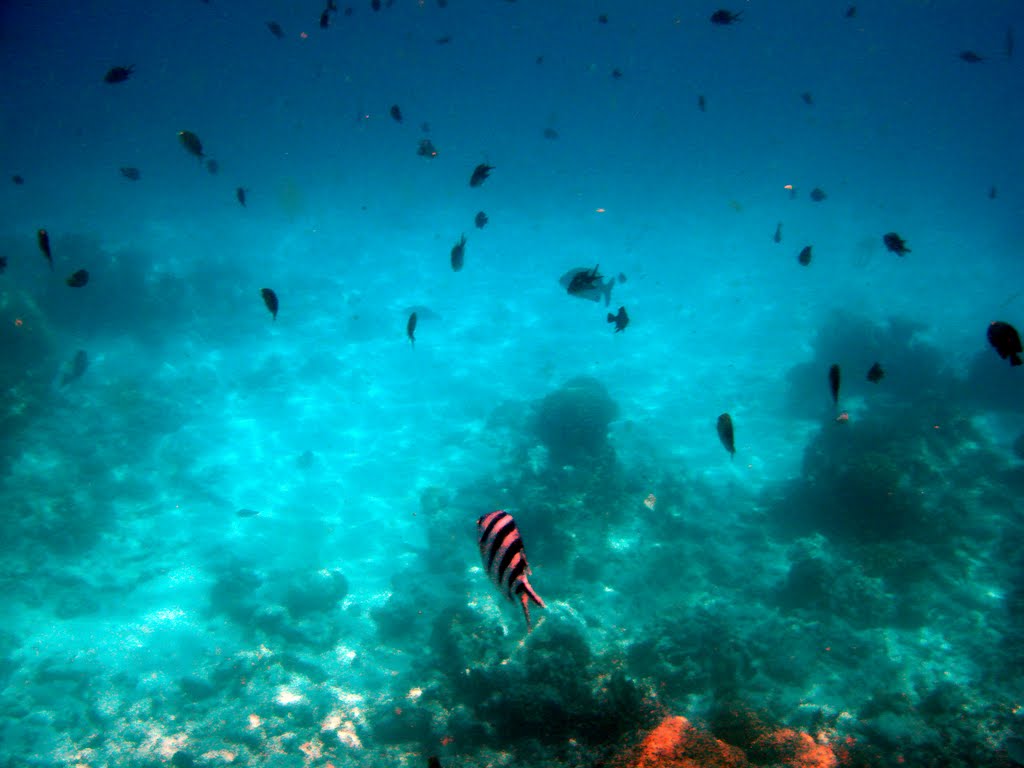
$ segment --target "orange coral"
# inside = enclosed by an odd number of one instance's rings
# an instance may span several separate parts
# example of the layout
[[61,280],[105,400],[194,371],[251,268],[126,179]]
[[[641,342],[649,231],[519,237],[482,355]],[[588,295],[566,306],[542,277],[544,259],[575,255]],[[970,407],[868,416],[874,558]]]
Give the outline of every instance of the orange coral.
[[627,768],[743,768],[749,765],[742,750],[716,739],[710,734],[694,727],[686,718],[679,716],[666,716],[640,743],[626,764]]
[[819,744],[807,733],[787,728],[780,728],[763,735],[755,741],[754,748],[759,752],[772,755],[775,762],[788,768],[835,768],[838,761],[832,748],[826,744]]

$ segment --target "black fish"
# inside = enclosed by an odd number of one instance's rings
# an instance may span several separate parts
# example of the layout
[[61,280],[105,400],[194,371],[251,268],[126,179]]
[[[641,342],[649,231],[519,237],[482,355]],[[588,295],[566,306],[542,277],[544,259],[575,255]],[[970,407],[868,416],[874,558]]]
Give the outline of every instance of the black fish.
[[214,158],[210,158],[206,160],[205,166],[208,172],[212,175],[216,175],[219,170],[219,164]]
[[700,94],[698,97],[698,107],[701,112],[706,112],[706,100],[704,95]]
[[801,98],[807,106],[814,106],[814,101],[813,94],[809,92],[801,92]]
[[0,256],[0,275],[4,272],[7,266],[7,258],[3,256]]
[[884,371],[879,362],[875,362],[868,371],[866,377],[869,382],[878,383],[885,376]]
[[442,768],[439,758],[435,756],[429,756],[428,759],[428,764],[427,768]]
[[236,516],[240,518],[249,518],[257,516],[260,514],[259,511],[247,508],[242,508],[244,509],[240,509],[236,512]]
[[319,20],[319,25],[321,29],[326,29],[329,25],[329,10],[325,9],[322,13]]
[[416,312],[414,310],[409,316],[407,323],[406,332],[412,346],[414,347],[415,341],[415,333],[418,317]]
[[285,38],[285,34],[280,24],[275,21],[267,21],[266,25],[268,29],[276,38],[281,39]]
[[477,523],[479,532],[479,549],[485,569],[497,587],[510,599],[515,595],[519,595],[528,629],[531,628],[528,601],[531,600],[542,608],[546,607],[543,601],[532,588],[528,580],[531,571],[527,563],[524,546],[516,525],[511,515],[501,509],[478,519]]
[[629,325],[629,318],[624,306],[620,306],[617,314],[607,313],[607,323],[615,323],[615,334],[622,331]]
[[435,43],[439,45],[444,45],[452,43],[452,36],[446,34],[436,39]]
[[47,231],[44,229],[38,229],[37,236],[38,245],[50,267],[51,271],[54,269],[52,254],[49,237]]
[[474,218],[474,222],[477,228],[482,229],[489,221],[488,217],[484,211],[479,211]]
[[16,185],[24,185],[24,178],[20,175],[16,174],[11,177],[12,182]]
[[124,82],[133,74],[134,65],[126,67],[116,66],[111,68],[104,77],[104,81],[109,84],[115,84]]
[[714,12],[710,18],[711,23],[717,25],[730,25],[739,21],[742,15],[742,11],[734,13],[727,10],[721,9]]
[[855,18],[857,14],[857,7],[854,5],[849,6],[844,15],[845,18],[850,19]]
[[395,104],[390,107],[389,114],[396,122],[401,123],[403,122],[403,116],[399,105]]
[[469,182],[470,187],[478,187],[488,178],[490,171],[494,170],[494,167],[484,164],[480,164],[474,169]]
[[66,279],[66,283],[69,287],[78,288],[83,287],[89,282],[89,273],[84,269],[79,269]]
[[603,24],[607,24],[608,22],[608,15],[604,13],[598,15],[598,23]]
[[798,261],[801,265],[806,266],[810,264],[812,257],[812,246],[808,245],[803,248],[800,252],[798,256]]
[[617,280],[619,284],[623,284],[627,282],[627,276],[622,272],[620,272],[617,277]]
[[61,387],[65,386],[69,383],[78,379],[84,374],[88,367],[89,363],[87,353],[83,350],[78,350],[75,355],[70,364],[63,374],[61,380]]
[[996,199],[998,192],[997,187],[993,185],[990,188],[988,194],[989,199]]
[[381,0],[371,0],[371,6],[372,10],[377,11],[381,9]]
[[178,132],[178,137],[180,142],[185,150],[198,158],[204,158],[203,148],[199,138],[194,132],[184,130]]
[[614,279],[602,284],[602,278],[596,265],[593,269],[583,268],[577,268],[570,270],[558,279],[561,286],[571,295],[597,302],[604,298],[604,303],[606,307],[610,305],[611,290],[615,283]]
[[1020,355],[1022,351],[1021,341],[1018,332],[1012,325],[999,321],[990,323],[987,332],[987,337],[989,342],[996,350],[1002,359],[1009,357],[1011,366],[1019,366],[1023,363]]
[[618,68],[614,68],[611,73],[611,77],[614,79],[621,79],[623,75],[622,71]]
[[135,167],[122,167],[119,169],[122,176],[127,179],[132,181],[136,181],[140,180],[141,176],[140,170]]
[[238,201],[242,207],[246,207],[246,190],[239,186],[236,190],[236,197]]
[[975,64],[984,61],[984,57],[971,50],[965,50],[958,53],[959,58],[963,61],[970,64]]
[[906,247],[906,243],[896,232],[891,232],[883,235],[883,242],[888,250],[902,257],[912,250]]
[[417,154],[422,157],[432,158],[437,157],[438,153],[430,139],[424,138],[419,141]]
[[1008,26],[1005,37],[1005,53],[1008,59],[1011,59],[1013,55],[1015,45],[1013,28]]
[[816,202],[820,202],[826,199],[827,195],[821,188],[815,187],[810,193],[810,197],[812,201]]
[[773,236],[773,241],[777,244],[781,242],[782,238],[782,223],[778,221],[776,229]]
[[271,288],[262,288],[260,292],[267,309],[271,312],[274,321],[276,321],[276,316],[278,312],[279,304],[277,295]]
[[838,405],[838,398],[839,394],[841,377],[840,372],[840,368],[838,364],[834,364],[830,366],[828,376],[831,395],[835,405]]
[[464,234],[462,234],[461,239],[451,248],[451,266],[453,271],[457,272],[462,269],[464,262],[464,251],[466,243],[466,239]]
[[550,140],[557,140],[560,136],[557,130],[551,127],[548,127],[543,130],[543,138]]
[[735,455],[734,432],[733,423],[731,417],[728,413],[722,413],[717,420],[717,433],[724,448],[730,453],[731,457]]

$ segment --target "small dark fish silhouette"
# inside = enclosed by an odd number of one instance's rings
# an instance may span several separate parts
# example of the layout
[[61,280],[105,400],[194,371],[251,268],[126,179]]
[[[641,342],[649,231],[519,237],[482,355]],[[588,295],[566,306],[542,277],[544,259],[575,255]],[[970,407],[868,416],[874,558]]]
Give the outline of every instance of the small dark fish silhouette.
[[477,228],[481,229],[484,228],[489,221],[487,214],[483,211],[479,211],[474,218],[474,222]]
[[988,199],[996,199],[998,192],[996,186],[992,185],[990,188],[988,194]]
[[559,138],[559,134],[557,130],[550,127],[546,127],[543,132],[543,138],[550,140],[556,140]]
[[441,763],[438,757],[434,756],[430,756],[428,759],[428,764],[427,768],[442,768]]
[[178,132],[178,137],[181,144],[186,151],[200,159],[204,157],[203,148],[199,138],[194,132],[183,130]]
[[141,176],[140,170],[135,167],[122,167],[119,169],[121,175],[125,178],[132,181],[136,181],[140,180]]
[[812,255],[812,246],[808,245],[801,250],[798,256],[798,261],[802,266],[807,266],[811,263]]
[[490,171],[494,170],[494,167],[486,164],[480,164],[474,169],[469,182],[470,187],[478,187],[489,177]]
[[115,84],[124,82],[129,79],[134,70],[134,65],[126,67],[116,66],[111,68],[104,77],[104,82],[111,84]]
[[868,371],[866,377],[869,382],[874,383],[878,383],[885,376],[884,371],[879,362],[875,362]]
[[605,13],[601,13],[598,17],[597,19],[599,24],[607,24],[608,22],[608,15]]
[[83,350],[78,350],[67,369],[64,372],[62,376],[60,386],[64,386],[82,377],[88,368],[89,362],[87,353]]
[[12,182],[16,185],[23,185],[25,180],[21,175],[16,174],[11,177]]
[[830,392],[835,405],[838,405],[838,399],[841,379],[840,368],[838,364],[834,364],[830,366],[828,375]]
[[980,63],[986,59],[970,49],[959,52],[958,57],[963,61],[970,64]]
[[51,247],[48,232],[44,229],[39,229],[37,233],[37,238],[38,246],[49,264],[51,271],[54,269]]
[[66,279],[66,284],[70,287],[77,288],[84,287],[89,282],[89,275],[88,271],[84,269],[79,269]]
[[564,287],[569,295],[597,302],[603,298],[606,308],[610,303],[611,291],[616,281],[612,279],[602,284],[603,277],[596,266],[592,269],[586,268],[575,268],[568,271],[559,278],[559,284]]
[[706,100],[704,95],[700,94],[697,101],[698,109],[702,112],[706,112]]
[[278,312],[279,304],[278,298],[275,292],[269,288],[262,288],[260,292],[267,309],[271,312],[274,322],[276,318]]
[[809,92],[801,92],[801,98],[807,106],[814,106],[814,101],[813,94]]
[[1014,51],[1015,45],[1013,29],[1012,27],[1008,27],[1006,32],[1004,46],[1005,53],[1008,59],[1012,59]]
[[371,0],[371,6],[372,10],[377,11],[381,9],[381,0]]
[[773,241],[777,244],[781,242],[782,238],[782,223],[778,221],[776,229],[773,236]]
[[430,139],[424,138],[419,141],[417,155],[423,157],[432,158],[437,157],[438,153]]
[[265,23],[272,35],[279,39],[282,39],[286,36],[280,24],[275,21],[269,21]]
[[607,313],[607,323],[615,323],[615,333],[623,331],[629,324],[630,320],[624,306],[620,306],[617,314]]
[[617,276],[617,280],[619,284],[623,284],[627,282],[627,276],[622,272],[620,272]]
[[239,186],[236,190],[236,198],[242,207],[246,207],[246,190]]
[[325,9],[322,13],[319,20],[319,25],[321,29],[327,29],[329,25],[329,10]]
[[1010,324],[1000,321],[995,321],[990,324],[987,331],[987,338],[989,342],[996,350],[1002,359],[1010,359],[1011,368],[1023,364],[1020,355],[1022,351],[1022,344],[1017,330]]
[[247,508],[242,508],[244,509],[240,509],[236,512],[236,516],[240,518],[249,518],[257,516],[260,514],[259,511]]
[[912,250],[906,247],[906,242],[896,232],[891,232],[883,235],[883,241],[887,249],[891,252],[895,253],[899,256],[903,256]]
[[623,75],[622,71],[618,68],[614,68],[611,73],[611,77],[614,79],[622,79]]
[[415,334],[418,318],[417,314],[414,310],[408,317],[406,331],[412,347],[414,347],[415,341]]
[[396,122],[401,123],[403,122],[403,117],[402,112],[399,105],[395,104],[390,107],[389,114]]
[[810,193],[810,197],[812,201],[817,202],[823,201],[827,198],[827,194],[821,189],[816,186]]
[[717,433],[724,448],[730,453],[732,458],[735,454],[734,429],[731,417],[728,413],[722,413],[717,420]]
[[7,266],[7,258],[3,256],[0,256],[0,275],[4,272]]
[[214,158],[210,158],[206,160],[205,166],[208,172],[212,175],[216,175],[219,170],[219,164]]
[[452,36],[448,34],[436,38],[435,43],[439,45],[444,45],[452,43]]
[[728,10],[720,9],[714,12],[710,18],[711,23],[717,25],[730,25],[740,21],[743,12],[742,11],[734,13]]
[[466,243],[466,239],[464,234],[462,234],[461,239],[451,248],[451,266],[453,271],[457,272],[462,269],[464,262],[464,251]]
[[857,14],[857,7],[854,5],[850,5],[847,9],[844,15],[845,18],[850,19],[855,18]]

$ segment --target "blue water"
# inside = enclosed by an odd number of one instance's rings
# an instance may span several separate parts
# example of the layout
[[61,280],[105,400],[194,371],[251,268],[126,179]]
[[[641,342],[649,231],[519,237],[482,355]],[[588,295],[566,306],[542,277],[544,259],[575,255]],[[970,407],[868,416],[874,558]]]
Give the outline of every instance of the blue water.
[[[0,766],[425,766],[432,755],[444,766],[1012,766],[1024,763],[1024,556],[1024,369],[1010,367],[985,341],[990,321],[1024,325],[1023,53],[1008,49],[1008,35],[1024,35],[1024,10],[1009,2],[861,2],[807,0],[735,2],[736,24],[711,25],[716,3],[467,0],[339,1],[322,30],[317,2],[0,3],[0,255],[8,260],[0,279]],[[528,634],[520,608],[490,585],[477,553],[476,518],[498,508],[515,515],[540,597]],[[610,307],[568,295],[558,280],[569,269],[595,266],[615,283]],[[683,715],[706,742],[653,754],[651,728]],[[714,424],[727,411],[735,424],[735,458],[722,449]],[[912,251],[902,257],[885,250],[883,234],[898,231]],[[466,234],[465,268],[452,271],[449,251]],[[620,334],[605,319],[622,305],[632,321]],[[179,131],[200,137],[204,159],[186,152]],[[837,404],[826,381],[830,364],[843,371]],[[274,321],[259,296],[266,286],[281,300]],[[39,228],[50,233],[52,271],[36,243]],[[113,66],[133,66],[125,83],[103,82]],[[479,163],[495,166],[482,186],[467,183]],[[90,284],[71,289],[64,280],[84,267]],[[878,384],[864,378],[874,361],[886,371]],[[413,346],[405,330],[413,308],[419,318]],[[416,155],[427,138],[438,156]]]

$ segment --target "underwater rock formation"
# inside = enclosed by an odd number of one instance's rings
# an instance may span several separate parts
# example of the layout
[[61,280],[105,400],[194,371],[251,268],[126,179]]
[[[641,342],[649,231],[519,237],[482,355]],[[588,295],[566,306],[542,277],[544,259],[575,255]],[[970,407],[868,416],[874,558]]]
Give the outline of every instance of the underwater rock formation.
[[618,416],[619,409],[602,384],[592,377],[582,376],[572,379],[560,388],[543,398],[537,405],[534,428],[537,436],[548,451],[551,463],[558,468],[564,465],[581,466],[594,463],[604,463],[613,458],[613,451],[607,437],[609,424]]

